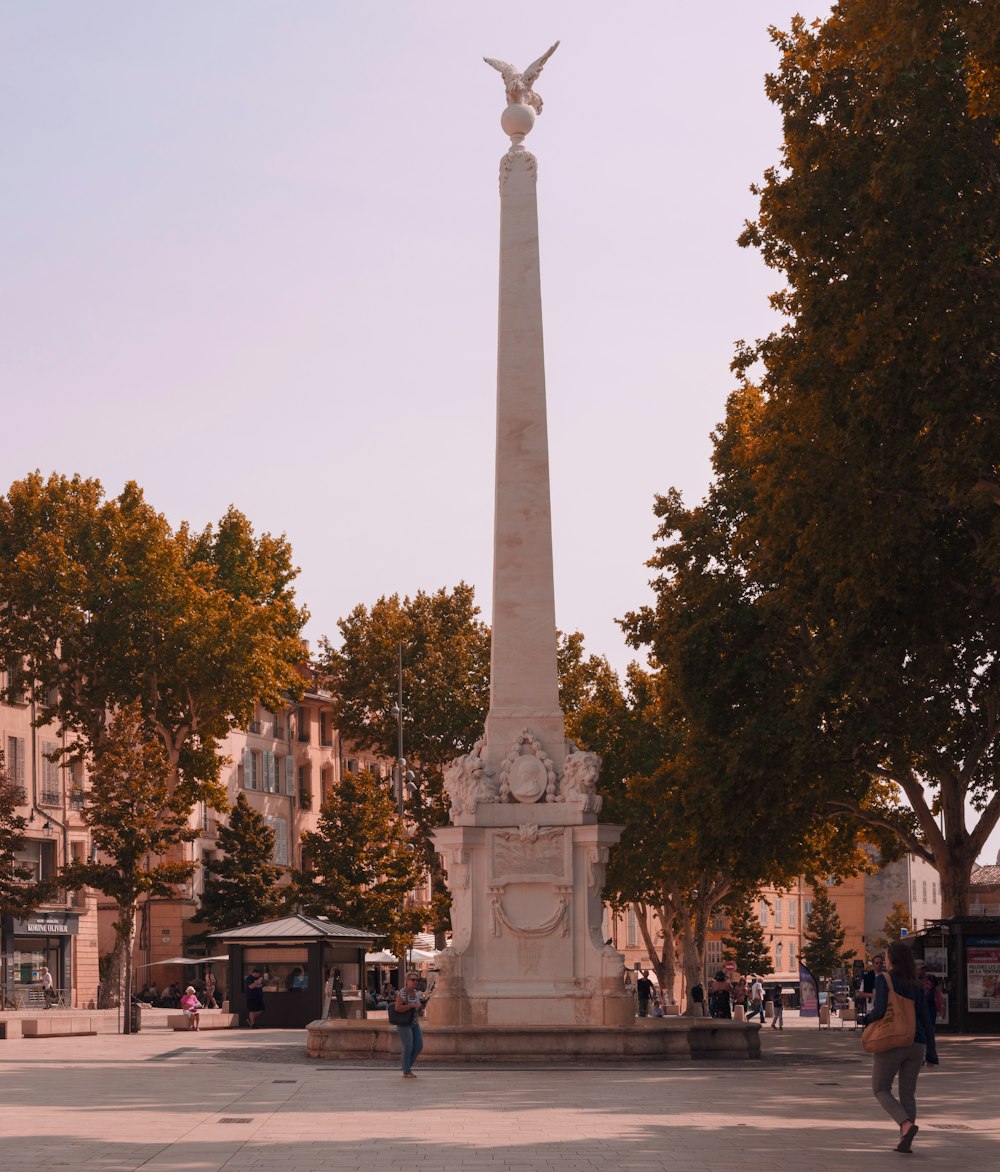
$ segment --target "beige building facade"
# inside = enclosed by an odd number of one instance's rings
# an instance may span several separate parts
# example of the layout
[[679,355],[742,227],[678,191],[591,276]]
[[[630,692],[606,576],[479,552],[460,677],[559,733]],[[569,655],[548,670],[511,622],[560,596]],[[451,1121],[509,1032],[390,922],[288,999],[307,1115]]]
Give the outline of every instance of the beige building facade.
[[[66,767],[49,759],[64,744],[59,731],[50,727],[34,728],[36,709],[30,702],[0,705],[0,749],[3,753],[5,770],[19,797],[15,812],[26,820],[25,841],[17,856],[37,880],[53,877],[64,863],[87,860],[91,841],[82,817],[86,777],[81,766]],[[0,950],[4,996],[18,1005],[42,1004],[42,966],[49,968],[54,986],[66,1005],[87,1006],[96,1001],[99,981],[98,910],[95,894],[85,890],[61,892],[23,920],[4,910],[0,916]]]
[[[275,862],[284,869],[283,883],[302,862],[301,834],[317,828],[321,807],[346,772],[371,771],[388,777],[392,765],[372,754],[355,750],[334,728],[332,697],[310,679],[301,700],[276,714],[259,707],[248,729],[231,732],[222,748],[222,776],[231,806],[242,792],[275,833]],[[46,964],[65,1004],[84,1008],[99,1001],[100,957],[112,953],[116,906],[100,893],[88,890],[65,893],[22,921],[6,914],[2,917],[2,987],[15,1004],[41,1004],[41,967]],[[26,819],[25,842],[17,857],[39,878],[50,878],[67,862],[89,859],[92,839],[82,817],[88,780],[83,766],[63,767],[47,757],[63,744],[58,730],[33,728],[35,712],[30,703],[0,705],[0,743],[9,776],[21,798],[16,811]],[[165,963],[172,957],[205,954],[205,945],[190,943],[206,926],[191,922],[200,902],[206,873],[203,865],[215,855],[218,830],[227,816],[201,806],[191,815],[200,832],[197,839],[179,848],[184,859],[195,864],[194,875],[170,898],[151,898],[140,906],[134,957],[135,989],[154,983],[158,988],[185,975],[182,967]]]

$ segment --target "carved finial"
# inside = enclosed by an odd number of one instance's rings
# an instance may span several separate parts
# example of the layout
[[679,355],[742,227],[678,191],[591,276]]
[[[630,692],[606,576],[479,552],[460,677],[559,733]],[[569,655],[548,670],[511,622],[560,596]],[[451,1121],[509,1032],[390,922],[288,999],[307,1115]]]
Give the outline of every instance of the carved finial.
[[543,105],[541,97],[533,91],[532,86],[540,75],[545,64],[560,44],[558,40],[545,53],[522,72],[518,72],[511,64],[496,59],[484,58],[485,62],[500,72],[503,77],[508,104],[513,105],[521,104],[532,107],[537,114],[541,114]]

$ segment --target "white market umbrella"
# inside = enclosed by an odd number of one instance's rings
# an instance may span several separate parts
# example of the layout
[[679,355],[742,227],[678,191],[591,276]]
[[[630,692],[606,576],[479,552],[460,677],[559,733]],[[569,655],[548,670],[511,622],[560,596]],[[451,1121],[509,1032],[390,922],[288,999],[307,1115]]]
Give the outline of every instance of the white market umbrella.
[[217,963],[228,962],[229,958],[227,954],[218,956],[192,957],[175,957],[151,963],[148,967],[170,964],[177,965],[194,965],[204,963]]
[[366,954],[365,959],[366,964],[381,965],[394,965],[398,964],[397,958],[390,952],[384,950],[379,952]]

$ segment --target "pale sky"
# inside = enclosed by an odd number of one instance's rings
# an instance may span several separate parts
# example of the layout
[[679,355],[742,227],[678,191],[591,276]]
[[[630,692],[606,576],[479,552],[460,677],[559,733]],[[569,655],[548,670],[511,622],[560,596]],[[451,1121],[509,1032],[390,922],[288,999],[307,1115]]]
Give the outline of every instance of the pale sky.
[[354,0],[0,0],[0,131],[5,151],[0,238],[0,383],[4,399],[0,489],[35,468],[98,477],[111,495],[134,478],[171,521],[205,525],[235,503],[260,531],[284,532],[293,546],[313,644],[357,603],[469,581],[490,620],[498,234],[497,163],[509,144],[499,126],[504,86],[483,55],[525,65],[561,39],[537,86],[546,106],[526,144],[537,157],[558,623],[621,669],[631,657],[614,620],[648,600],[654,495],[676,485],[694,503],[709,485],[710,430],[723,418],[735,342],[775,328],[767,298],[779,278],[734,241],[756,205],[748,186],[779,158],[780,118],[763,93],[763,75],[778,64],[766,27],[827,14],[829,3],[776,0],[617,0],[503,0]]

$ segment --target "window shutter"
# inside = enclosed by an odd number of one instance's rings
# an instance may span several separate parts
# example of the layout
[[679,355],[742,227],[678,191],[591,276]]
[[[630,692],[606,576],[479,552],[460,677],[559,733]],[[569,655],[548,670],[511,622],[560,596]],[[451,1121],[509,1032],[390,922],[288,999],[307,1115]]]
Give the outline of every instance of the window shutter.
[[263,753],[263,789],[267,792],[274,792],[273,777],[273,768],[274,760],[272,751],[265,750]]
[[42,742],[41,747],[43,758],[43,784],[47,788],[59,789],[59,768],[58,763],[50,759],[49,755],[58,751],[59,745],[55,742]]
[[296,774],[294,760],[291,754],[284,757],[284,776],[285,794],[288,796],[295,796],[295,790]]
[[244,789],[252,789],[256,788],[255,784],[254,769],[254,756],[252,750],[245,748],[243,751]]
[[9,751],[7,764],[8,775],[15,785],[24,788],[25,784],[25,739],[21,737],[8,737]]

